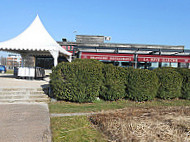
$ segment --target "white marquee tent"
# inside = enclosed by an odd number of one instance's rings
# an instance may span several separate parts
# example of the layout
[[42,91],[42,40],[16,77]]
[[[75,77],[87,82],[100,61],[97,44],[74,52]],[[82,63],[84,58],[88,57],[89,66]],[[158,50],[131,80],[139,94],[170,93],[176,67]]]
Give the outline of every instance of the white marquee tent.
[[7,51],[21,54],[23,60],[22,61],[22,65],[23,67],[23,62],[25,57],[31,55],[35,56],[38,55],[52,55],[52,56],[54,59],[54,66],[56,66],[58,62],[59,53],[65,56],[70,63],[71,61],[71,56],[72,54],[68,52],[59,45],[49,34],[46,30],[41,21],[38,15],[37,15],[35,19],[31,25],[22,33],[16,37],[12,39],[2,42],[0,42],[0,50],[5,51]]

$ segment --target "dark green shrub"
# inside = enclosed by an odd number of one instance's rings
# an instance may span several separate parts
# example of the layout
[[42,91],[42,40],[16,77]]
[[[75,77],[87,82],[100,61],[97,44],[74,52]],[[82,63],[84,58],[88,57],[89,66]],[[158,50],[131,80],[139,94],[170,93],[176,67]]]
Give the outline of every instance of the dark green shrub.
[[179,68],[177,69],[176,69],[182,76],[183,78],[181,91],[183,100],[184,99],[186,99],[190,100],[190,69]]
[[127,97],[132,100],[139,101],[146,101],[154,99],[157,93],[158,87],[158,79],[155,73],[151,71],[147,70],[139,69],[134,69],[136,70],[131,70],[129,75],[128,82],[128,93]]
[[161,98],[162,99],[170,99],[177,98],[181,96],[182,77],[179,73],[175,71],[177,69],[171,68],[157,68],[159,69],[155,69],[154,71],[157,75],[158,76],[160,85],[158,91],[157,97]]
[[[126,67],[126,68],[124,68],[125,70],[124,72],[125,72],[125,77],[126,79],[125,79],[126,82],[125,83],[126,84],[126,88],[129,80],[128,80],[129,79],[129,76],[134,70],[137,70],[131,67]],[[126,89],[127,89],[127,88]]]
[[126,96],[125,87],[126,89],[125,82],[125,69],[120,67],[113,66],[112,64],[105,64],[102,69],[103,75],[103,83],[101,87],[100,97],[106,100],[112,101],[124,98]]
[[96,60],[82,59],[77,59],[70,63],[63,63],[59,64],[56,68],[54,68],[52,73],[50,77],[51,77],[51,81],[50,84],[53,90],[54,96],[58,99],[70,101],[79,102],[91,102],[95,100],[99,95],[100,87],[102,84],[102,65],[104,64]]

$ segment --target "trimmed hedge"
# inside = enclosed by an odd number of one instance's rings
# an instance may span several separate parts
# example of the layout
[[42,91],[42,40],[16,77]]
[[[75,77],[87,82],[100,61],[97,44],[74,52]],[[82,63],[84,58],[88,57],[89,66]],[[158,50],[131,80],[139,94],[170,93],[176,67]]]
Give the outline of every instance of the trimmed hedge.
[[125,81],[126,87],[127,90],[127,86],[129,81],[129,75],[135,70],[137,70],[131,67],[125,67],[127,68],[123,68],[125,69],[124,74],[125,72],[125,79],[126,83]]
[[96,60],[80,59],[76,59],[71,63],[63,63],[59,64],[56,68],[54,68],[52,73],[50,77],[52,79],[51,80],[50,84],[54,94],[54,97],[58,99],[69,101],[78,102],[82,103],[83,102],[91,102],[95,100],[99,95],[100,87],[102,84],[102,65],[104,64]]
[[182,75],[183,79],[181,91],[183,100],[184,99],[186,99],[190,100],[190,69],[179,68],[175,70],[177,71]]
[[108,101],[112,101],[124,98],[126,98],[137,101],[146,101],[154,99],[156,97],[163,99],[172,99],[181,97],[185,99],[190,99],[190,69],[172,68],[159,68],[152,71],[148,70],[128,68],[123,68],[114,66],[111,64],[104,64],[101,62],[96,60],[82,59],[76,59],[71,63],[60,63],[57,67],[53,68],[53,72],[50,76],[51,80],[50,83],[53,93],[54,97],[59,100],[63,100],[77,102],[81,103],[86,102],[92,102],[98,97]]
[[126,80],[125,73],[125,69],[120,67],[117,67],[111,64],[105,64],[103,67],[102,71],[104,76],[103,79],[103,85],[101,86],[100,97],[101,98],[103,98],[105,100],[112,101],[124,98],[126,95],[126,88],[125,84]]
[[144,101],[153,100],[155,97],[157,93],[158,87],[158,78],[154,72],[148,70],[136,69],[135,70],[131,70],[129,75],[128,84],[128,93],[127,98],[128,98],[135,101]]
[[169,68],[165,67],[167,68],[160,68],[153,70],[157,75],[159,79],[160,85],[158,90],[158,94],[157,97],[163,99],[172,99],[177,98],[181,96],[182,79],[182,76],[176,71],[174,70],[177,70],[173,68]]

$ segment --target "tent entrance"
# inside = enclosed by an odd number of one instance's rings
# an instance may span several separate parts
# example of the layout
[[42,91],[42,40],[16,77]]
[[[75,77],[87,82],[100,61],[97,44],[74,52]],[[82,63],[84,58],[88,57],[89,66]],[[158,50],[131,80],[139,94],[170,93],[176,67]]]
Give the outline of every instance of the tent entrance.
[[[53,66],[54,68],[54,58],[53,60],[52,56],[44,56],[46,57],[42,56],[36,56],[35,61],[35,65],[36,67],[40,67],[46,69],[52,69]],[[67,57],[61,56],[59,56],[58,59],[58,63],[63,62],[67,62],[69,61],[65,58]]]

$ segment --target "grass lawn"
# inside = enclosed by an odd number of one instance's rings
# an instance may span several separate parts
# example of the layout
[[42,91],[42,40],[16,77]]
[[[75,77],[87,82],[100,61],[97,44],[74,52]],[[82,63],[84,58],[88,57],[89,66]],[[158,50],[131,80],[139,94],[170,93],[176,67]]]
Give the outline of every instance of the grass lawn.
[[86,112],[95,112],[104,110],[108,110],[119,109],[127,107],[152,107],[171,106],[190,106],[190,100],[176,100],[178,99],[172,100],[161,100],[157,99],[153,101],[143,102],[137,102],[125,100],[121,100],[113,102],[108,102],[100,100],[93,103],[83,103],[85,104],[74,103],[62,101],[55,102],[49,103],[49,107],[50,113],[67,113]]
[[[156,109],[160,107],[165,106],[165,108],[169,108],[166,106],[190,106],[190,100],[161,100],[157,99],[157,100],[146,102],[137,102],[125,100],[121,100],[113,102],[97,101],[93,103],[83,103],[85,104],[74,103],[62,101],[49,103],[49,107],[50,113],[66,113],[87,112],[95,112],[105,110],[112,110],[116,109],[127,108],[140,109],[144,107],[149,108],[156,108]],[[72,141],[81,142],[87,142],[91,141],[96,142],[102,142],[106,141],[104,137],[100,132],[93,128],[92,124],[88,120],[87,116],[74,116],[70,117],[52,117],[51,120],[51,126],[53,141],[56,142],[74,142]]]
[[99,132],[94,128],[93,128],[91,124],[86,116],[74,116],[72,117],[57,117],[51,118],[51,127],[53,139],[53,142],[102,142],[106,141],[103,137],[101,133]]

